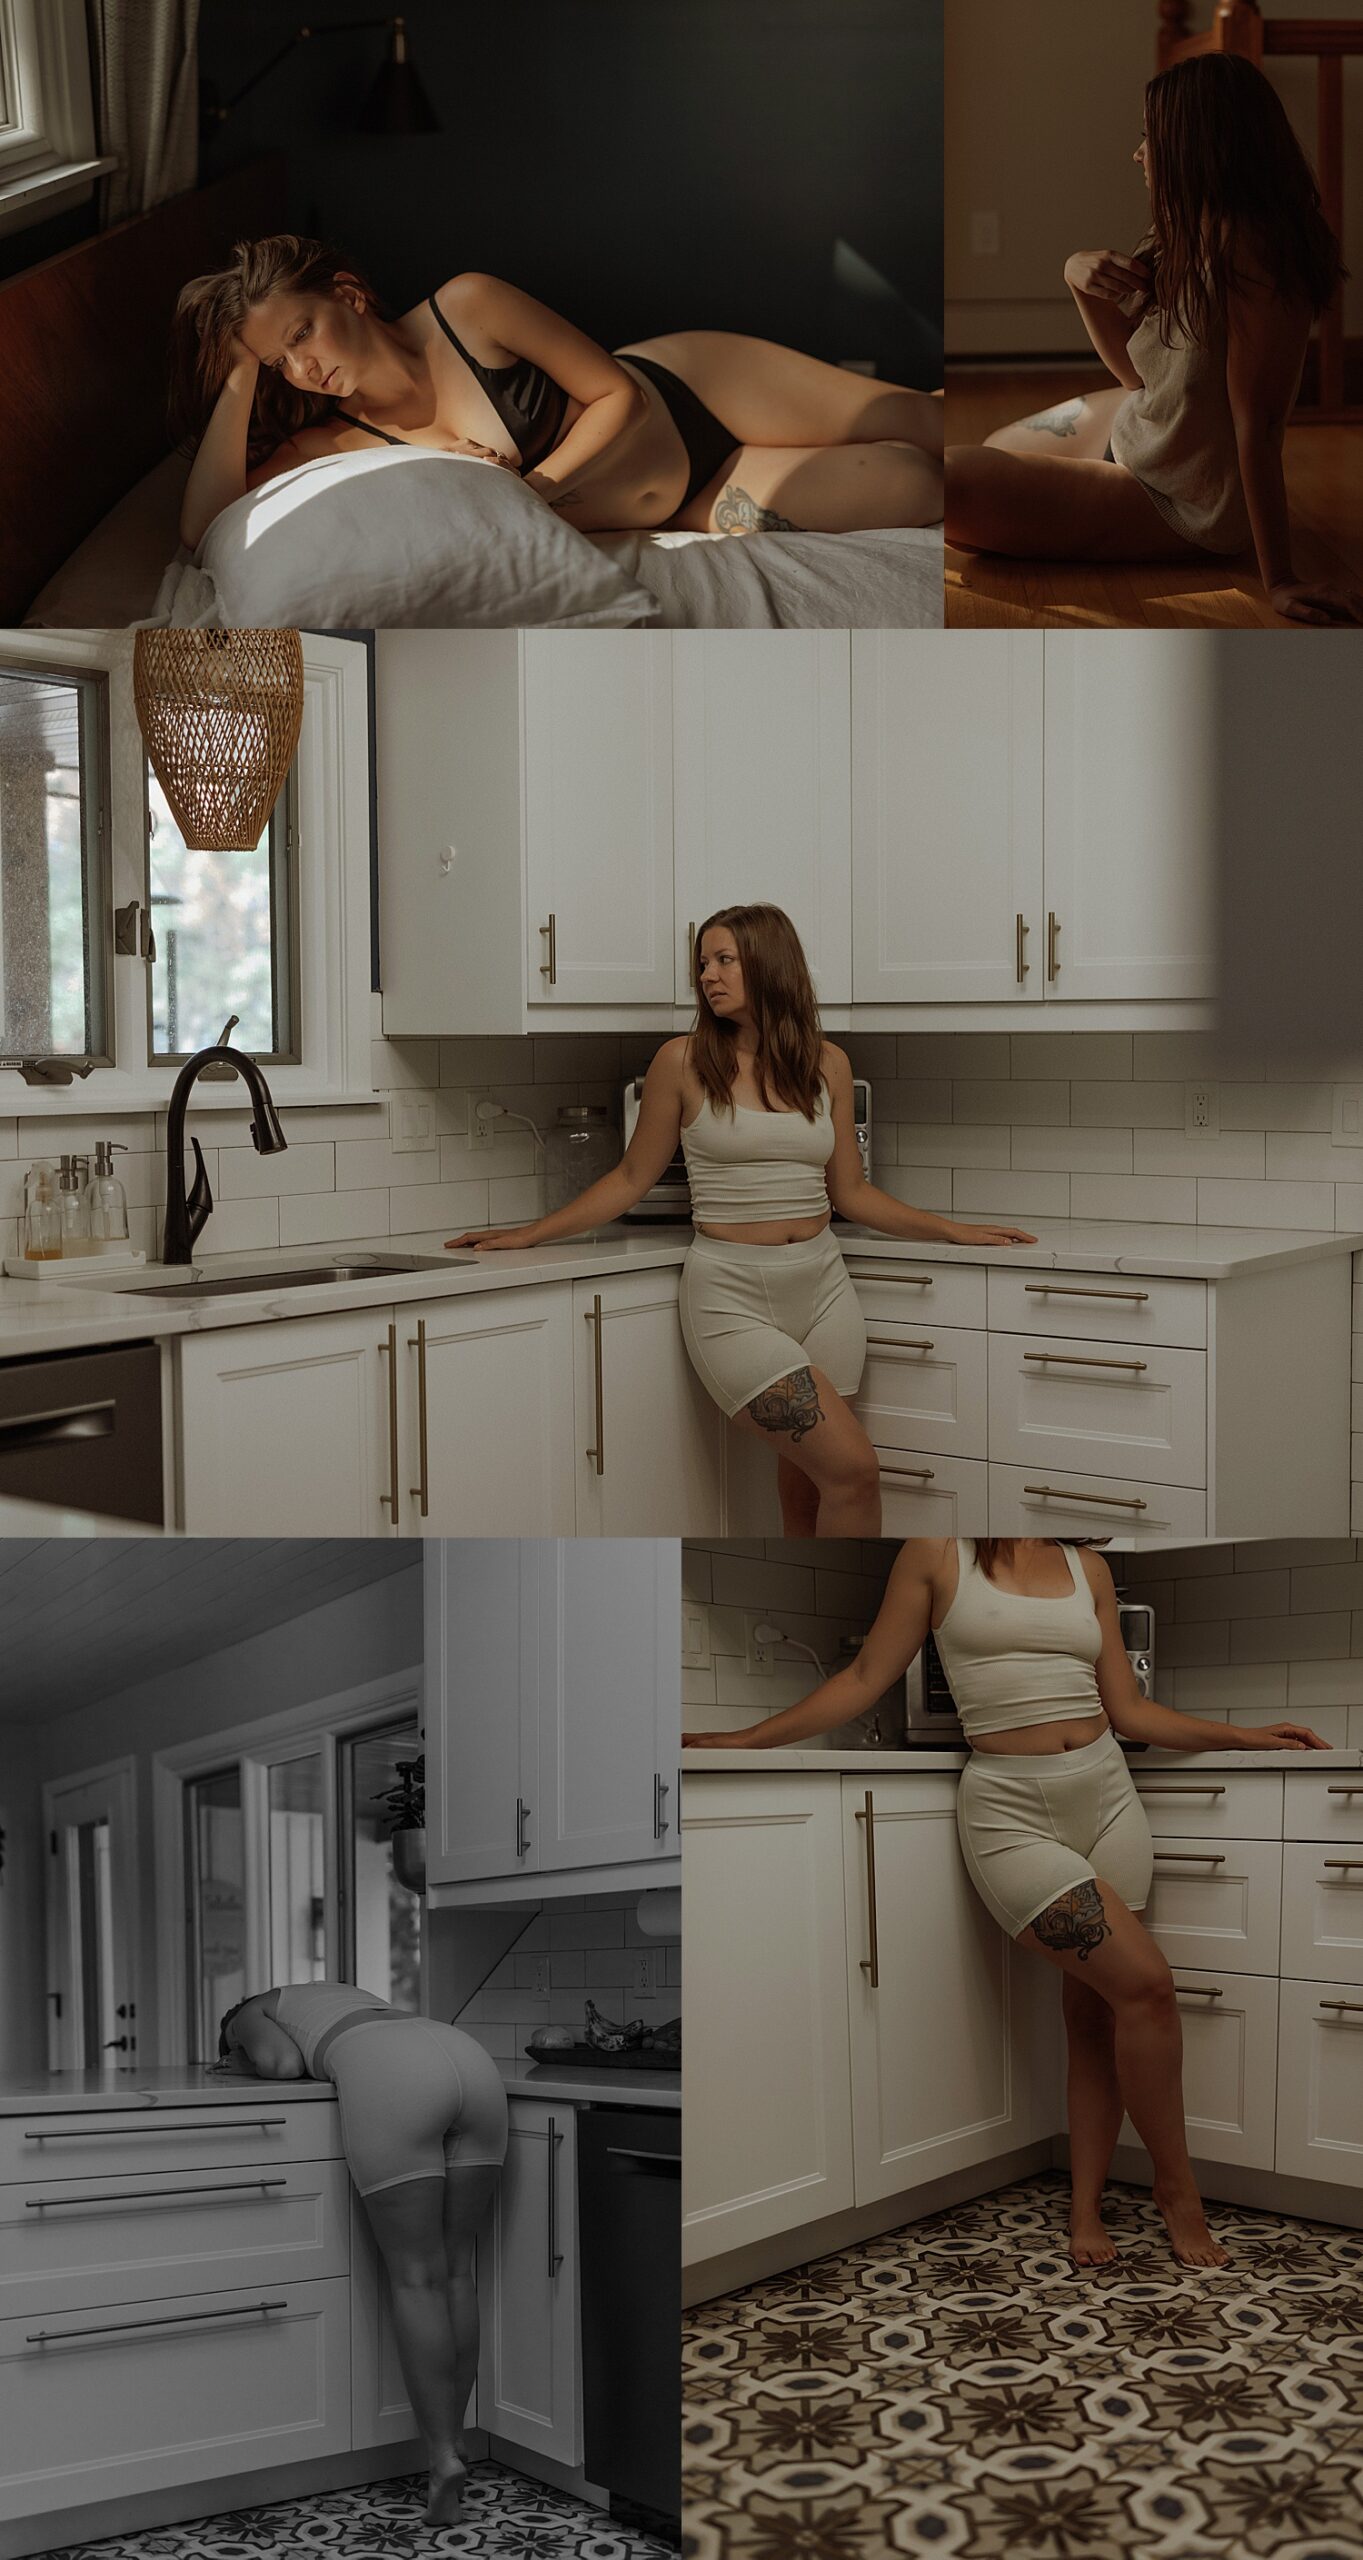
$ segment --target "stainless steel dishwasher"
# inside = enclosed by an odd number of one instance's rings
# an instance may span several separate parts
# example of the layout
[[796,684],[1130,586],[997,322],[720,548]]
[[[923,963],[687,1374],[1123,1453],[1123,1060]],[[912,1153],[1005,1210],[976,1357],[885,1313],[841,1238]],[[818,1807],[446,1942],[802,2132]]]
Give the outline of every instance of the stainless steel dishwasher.
[[612,2515],[646,2523],[675,2541],[679,2535],[681,2398],[680,2213],[681,2120],[679,2112],[594,2106],[580,2110],[577,2127],[585,2474],[610,2492]]
[[161,1356],[158,1344],[145,1343],[19,1359],[0,1364],[0,1495],[159,1526],[164,1525],[161,1404]]

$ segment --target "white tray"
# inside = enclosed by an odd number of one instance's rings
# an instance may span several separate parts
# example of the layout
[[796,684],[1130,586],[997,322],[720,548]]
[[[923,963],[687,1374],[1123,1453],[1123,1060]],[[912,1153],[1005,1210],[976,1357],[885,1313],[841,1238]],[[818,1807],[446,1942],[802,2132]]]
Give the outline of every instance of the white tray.
[[88,1279],[96,1272],[112,1275],[146,1268],[146,1255],[140,1249],[120,1249],[116,1251],[94,1253],[40,1260],[6,1256],[2,1265],[8,1277],[47,1282],[71,1282],[83,1278]]

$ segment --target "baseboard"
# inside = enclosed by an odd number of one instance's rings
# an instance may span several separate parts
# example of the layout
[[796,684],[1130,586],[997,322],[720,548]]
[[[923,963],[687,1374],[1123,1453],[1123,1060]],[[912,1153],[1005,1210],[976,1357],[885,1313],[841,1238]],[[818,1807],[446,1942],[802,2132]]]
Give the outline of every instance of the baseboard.
[[[1363,2229],[1363,2192],[1273,2171],[1194,2159],[1192,2164],[1204,2199],[1316,2221],[1351,2229]],[[1113,2177],[1149,2188],[1152,2172],[1148,2156],[1136,2147],[1120,2146],[1113,2159]],[[1068,2144],[1061,2137],[1056,2142],[1057,2166],[1067,2167]]]
[[142,2534],[157,2527],[216,2517],[223,2513],[320,2495],[425,2470],[425,2455],[420,2441],[414,2441],[226,2476],[218,2479],[104,2500],[0,2524],[0,2560],[16,2560],[117,2535]]

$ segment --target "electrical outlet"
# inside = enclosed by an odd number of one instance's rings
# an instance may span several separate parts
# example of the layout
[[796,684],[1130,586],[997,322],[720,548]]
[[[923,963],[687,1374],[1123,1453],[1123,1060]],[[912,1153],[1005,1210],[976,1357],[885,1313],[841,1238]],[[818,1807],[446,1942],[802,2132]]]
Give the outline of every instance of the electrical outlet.
[[479,1114],[479,1103],[490,1103],[496,1098],[486,1091],[472,1090],[468,1097],[468,1124],[466,1144],[469,1151],[483,1152],[492,1150],[501,1118],[501,1113]]
[[1333,1092],[1331,1143],[1336,1146],[1363,1147],[1363,1085],[1335,1085]]
[[651,1995],[657,1991],[657,1948],[649,1948],[634,1950],[631,1992],[637,1995]]
[[1220,1129],[1219,1088],[1214,1084],[1206,1082],[1190,1082],[1185,1087],[1185,1132],[1189,1135],[1203,1135],[1218,1134]]
[[766,1613],[745,1614],[744,1621],[745,1649],[745,1668],[749,1673],[768,1674],[773,1670],[773,1652],[771,1647],[759,1645],[756,1641],[757,1626],[767,1623]]
[[394,1095],[392,1107],[391,1142],[395,1152],[428,1151],[435,1147],[434,1101],[423,1093],[402,1091]]
[[995,211],[976,211],[971,214],[970,227],[971,254],[976,257],[997,256],[1001,250],[1001,227],[999,214]]
[[550,1992],[550,1957],[546,1954],[532,1957],[530,1990],[535,1994],[546,1995]]

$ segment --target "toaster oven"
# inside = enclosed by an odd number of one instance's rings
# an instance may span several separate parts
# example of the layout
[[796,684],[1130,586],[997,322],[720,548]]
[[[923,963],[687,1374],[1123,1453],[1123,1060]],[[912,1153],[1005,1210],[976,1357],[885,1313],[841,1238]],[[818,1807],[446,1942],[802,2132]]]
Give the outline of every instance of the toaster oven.
[[[684,1156],[680,1145],[661,1178],[626,1215],[627,1221],[691,1223],[691,1206]],[[853,1097],[856,1138],[865,1178],[871,1179],[871,1089],[867,1079],[853,1078]],[[629,1079],[623,1089],[622,1114],[623,1145],[627,1149],[637,1123],[642,1096],[643,1077]]]

